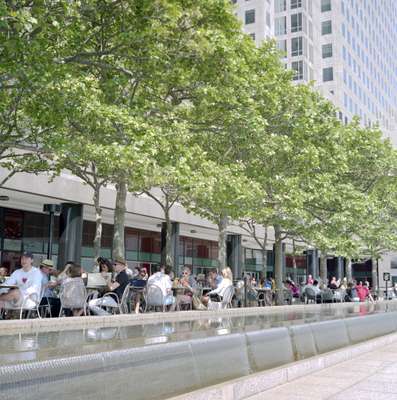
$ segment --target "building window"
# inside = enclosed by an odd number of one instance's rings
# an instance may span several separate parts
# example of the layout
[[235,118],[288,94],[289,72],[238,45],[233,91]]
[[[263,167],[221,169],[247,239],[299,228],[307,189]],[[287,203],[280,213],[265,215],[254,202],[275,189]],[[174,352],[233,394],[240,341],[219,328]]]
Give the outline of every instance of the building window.
[[287,50],[287,41],[285,40],[278,40],[277,42],[277,46],[279,50],[283,53],[282,55],[283,57],[286,56]]
[[302,13],[297,13],[299,14],[295,14],[291,15],[291,32],[297,32],[302,30]]
[[249,35],[254,42],[256,37],[255,33],[253,33],[249,34]]
[[323,82],[333,81],[333,67],[323,68]]
[[327,21],[322,22],[322,35],[332,34],[332,24],[331,20]]
[[326,12],[331,11],[331,0],[321,0],[321,12]]
[[299,56],[303,54],[303,41],[302,37],[291,38],[291,55],[294,56]]
[[328,58],[333,56],[332,45],[331,43],[323,45],[322,46],[322,58]]
[[286,16],[284,16],[275,19],[275,35],[277,36],[286,34]]
[[282,12],[286,11],[286,0],[275,0],[275,12]]
[[295,76],[294,74],[293,80],[302,80],[303,78],[303,61],[295,61],[297,62],[292,62],[292,70],[296,71],[295,72]]
[[297,8],[302,7],[302,0],[291,0],[290,4],[290,8],[293,9]]
[[255,9],[251,9],[253,10],[249,10],[245,11],[245,24],[250,24],[255,23]]

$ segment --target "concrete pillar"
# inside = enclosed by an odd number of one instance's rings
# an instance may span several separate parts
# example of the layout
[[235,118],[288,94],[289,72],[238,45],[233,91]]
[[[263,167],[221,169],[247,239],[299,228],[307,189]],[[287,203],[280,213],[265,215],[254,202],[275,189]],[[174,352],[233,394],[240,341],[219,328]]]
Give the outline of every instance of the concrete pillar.
[[232,270],[234,279],[242,276],[243,268],[243,257],[242,238],[240,234],[227,234],[227,259],[228,265]]
[[307,272],[308,276],[310,273],[314,279],[318,279],[319,275],[318,249],[312,249],[311,250],[307,250]]
[[[179,274],[179,238],[180,226],[178,222],[172,222],[171,243],[172,241],[171,252],[171,256],[173,261],[171,266],[174,273]],[[161,232],[161,264],[166,265],[166,224],[167,223],[163,222]]]
[[344,277],[344,262],[343,257],[340,257],[340,256],[336,258],[337,267],[336,272],[336,276],[337,280],[342,280]]
[[74,203],[61,203],[61,213],[59,219],[59,249],[57,263],[58,269],[62,269],[67,261],[73,261],[80,264],[81,260],[82,235],[83,229],[83,205]]

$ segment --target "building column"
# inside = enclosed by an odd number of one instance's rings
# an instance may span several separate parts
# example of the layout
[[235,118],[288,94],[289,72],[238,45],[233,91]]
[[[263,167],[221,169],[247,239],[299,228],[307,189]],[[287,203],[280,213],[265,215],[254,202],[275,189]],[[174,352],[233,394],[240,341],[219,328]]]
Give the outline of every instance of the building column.
[[342,280],[344,277],[344,270],[343,272],[344,266],[344,262],[343,257],[340,256],[336,258],[337,267],[336,272],[336,276],[337,280]]
[[[171,239],[172,244],[171,247],[171,251],[172,263],[171,267],[175,274],[179,274],[179,240],[180,224],[177,222],[172,222]],[[167,227],[165,222],[163,222],[161,230],[161,264],[166,266],[166,231]]]
[[83,205],[74,203],[61,203],[61,213],[59,219],[59,249],[57,263],[58,269],[62,269],[68,260],[81,264],[81,258],[82,237],[83,227]]
[[307,258],[307,271],[308,275],[312,275],[313,279],[317,279],[319,276],[319,269],[318,254],[318,250],[316,249],[306,250]]
[[227,234],[227,259],[228,265],[231,269],[233,273],[233,278],[238,278],[242,276],[243,268],[243,257],[242,238],[240,234]]

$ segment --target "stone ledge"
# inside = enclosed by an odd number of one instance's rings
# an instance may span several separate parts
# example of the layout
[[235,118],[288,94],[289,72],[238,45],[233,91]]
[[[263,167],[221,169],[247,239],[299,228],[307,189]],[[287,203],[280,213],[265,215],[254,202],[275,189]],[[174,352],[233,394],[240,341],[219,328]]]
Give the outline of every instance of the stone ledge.
[[358,344],[340,349],[304,360],[292,363],[288,365],[270,370],[261,372],[216,385],[186,394],[170,398],[167,400],[243,400],[259,394],[275,387],[297,379],[301,377],[351,359],[380,347],[393,343],[397,341],[397,333],[393,333]]
[[51,331],[72,330],[89,328],[108,327],[117,327],[131,325],[138,325],[155,323],[160,322],[175,322],[193,320],[246,316],[255,316],[286,312],[313,311],[335,309],[342,309],[352,307],[360,307],[364,303],[331,303],[329,304],[306,304],[264,307],[234,308],[225,310],[211,311],[183,311],[162,313],[162,312],[142,314],[129,314],[106,316],[71,317],[65,318],[30,319],[22,320],[4,320],[0,321],[0,336],[18,333],[31,333]]

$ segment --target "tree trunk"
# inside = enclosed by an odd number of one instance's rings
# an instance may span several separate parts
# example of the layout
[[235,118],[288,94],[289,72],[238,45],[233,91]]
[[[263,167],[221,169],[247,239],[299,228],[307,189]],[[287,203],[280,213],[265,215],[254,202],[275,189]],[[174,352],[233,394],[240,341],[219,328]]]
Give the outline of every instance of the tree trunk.
[[172,252],[172,225],[170,217],[170,213],[169,202],[168,196],[165,196],[165,204],[164,211],[166,226],[166,234],[165,255],[166,265],[172,268],[172,270],[174,266],[174,262]]
[[377,268],[377,260],[374,258],[372,258],[371,261],[372,266],[371,270],[372,274],[372,289],[374,293],[376,293],[378,292],[378,288],[377,281],[378,283]]
[[346,277],[348,282],[351,282],[352,280],[352,263],[350,258],[346,258]]
[[275,244],[274,249],[275,247],[274,262],[274,269],[276,285],[276,303],[279,305],[284,304],[283,293],[282,288],[283,290],[283,262],[282,258],[283,254],[282,249],[281,228],[278,224],[274,226],[275,236]]
[[125,180],[120,180],[116,185],[117,194],[114,215],[114,222],[113,245],[113,258],[118,257],[125,257],[124,229],[125,225],[126,200],[127,194],[127,186]]
[[324,284],[326,284],[327,276],[328,275],[327,268],[327,254],[323,252],[321,252],[320,259],[320,278]]
[[218,224],[218,228],[219,232],[218,241],[219,250],[218,251],[218,261],[220,270],[221,270],[227,266],[227,235],[228,217],[223,215],[221,215]]
[[268,238],[268,229],[269,228],[265,227],[265,234],[261,248],[262,248],[262,255],[263,267],[262,271],[263,277],[265,280],[267,277],[267,250],[266,250]]
[[94,194],[93,198],[96,216],[95,217],[96,224],[95,237],[93,243],[95,261],[99,256],[100,258],[101,248],[102,226],[102,210],[100,206],[100,192],[101,186],[97,185],[94,190]]

